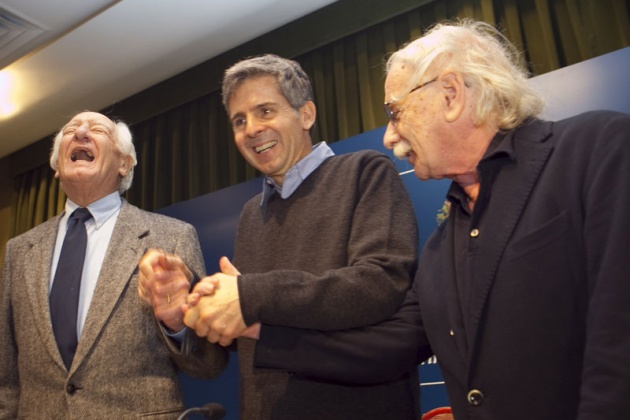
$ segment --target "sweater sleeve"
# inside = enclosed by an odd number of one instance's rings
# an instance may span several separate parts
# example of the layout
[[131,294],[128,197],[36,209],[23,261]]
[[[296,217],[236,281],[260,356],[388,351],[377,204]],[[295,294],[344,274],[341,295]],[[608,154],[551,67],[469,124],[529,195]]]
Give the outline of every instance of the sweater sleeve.
[[394,381],[413,369],[432,354],[427,338],[423,330],[417,298],[414,290],[410,290],[403,304],[393,317],[379,324],[361,328],[330,332],[263,325],[254,358],[255,367],[283,370],[298,375],[334,383],[360,385],[369,385]]

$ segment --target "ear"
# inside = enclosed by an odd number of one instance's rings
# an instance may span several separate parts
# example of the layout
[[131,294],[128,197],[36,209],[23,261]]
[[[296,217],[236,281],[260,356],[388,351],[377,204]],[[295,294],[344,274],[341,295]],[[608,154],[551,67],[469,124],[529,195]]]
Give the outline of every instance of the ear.
[[445,100],[445,107],[444,114],[446,122],[454,122],[460,117],[466,108],[466,86],[462,75],[459,73],[448,71],[439,76],[439,81]]
[[316,116],[316,109],[315,104],[311,101],[307,101],[300,109],[300,117],[303,129],[308,132],[315,122]]
[[119,169],[119,174],[123,177],[127,175],[130,171],[133,165],[133,160],[131,156],[124,156]]
[[59,179],[60,175],[58,170],[56,170],[54,176],[54,178]]

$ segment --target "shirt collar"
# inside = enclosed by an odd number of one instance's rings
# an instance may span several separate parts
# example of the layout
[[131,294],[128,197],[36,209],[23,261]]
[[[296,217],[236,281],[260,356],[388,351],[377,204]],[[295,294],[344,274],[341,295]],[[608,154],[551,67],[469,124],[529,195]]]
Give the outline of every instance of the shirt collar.
[[[491,161],[502,158],[515,159],[515,152],[513,144],[514,130],[507,132],[499,132],[494,136],[486,150],[483,157],[477,166],[477,170],[480,172],[492,167]],[[467,209],[467,204],[468,197],[461,186],[455,182],[452,182],[447,193],[447,200],[453,203],[459,203],[459,205]]]
[[[96,229],[97,230],[111,217],[119,210],[122,205],[122,200],[120,194],[116,191],[88,205],[87,207],[91,214],[93,219],[92,219]],[[80,207],[69,199],[67,199],[65,206],[65,217],[67,218],[75,210]]]
[[322,141],[312,147],[311,152],[288,170],[284,178],[284,182],[282,186],[278,185],[270,176],[265,176],[263,182],[263,191],[260,205],[265,206],[268,200],[274,191],[280,194],[281,198],[286,199],[290,197],[307,177],[316,169],[329,157],[334,156],[334,152],[326,143]]

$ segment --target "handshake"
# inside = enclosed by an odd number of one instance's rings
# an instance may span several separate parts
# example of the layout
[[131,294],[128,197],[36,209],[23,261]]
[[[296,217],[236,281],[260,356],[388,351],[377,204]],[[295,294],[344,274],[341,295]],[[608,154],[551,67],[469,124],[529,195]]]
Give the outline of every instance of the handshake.
[[237,276],[240,274],[227,257],[222,257],[219,263],[221,272],[203,278],[189,291],[193,275],[179,256],[152,249],[146,252],[139,263],[138,293],[141,299],[152,306],[154,315],[168,329],[173,332],[179,332],[185,327],[193,329],[198,336],[205,337],[208,341],[225,346],[229,346],[236,337],[258,338],[260,331],[260,324],[256,323],[250,326],[246,326],[241,312],[237,281]]

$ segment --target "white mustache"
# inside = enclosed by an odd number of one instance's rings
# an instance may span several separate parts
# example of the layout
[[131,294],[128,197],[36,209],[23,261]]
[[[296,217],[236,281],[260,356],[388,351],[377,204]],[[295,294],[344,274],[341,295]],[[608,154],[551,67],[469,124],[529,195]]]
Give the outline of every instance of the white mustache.
[[394,146],[393,151],[393,153],[397,158],[402,159],[406,158],[409,153],[412,149],[410,145],[407,141],[403,140],[401,140]]

